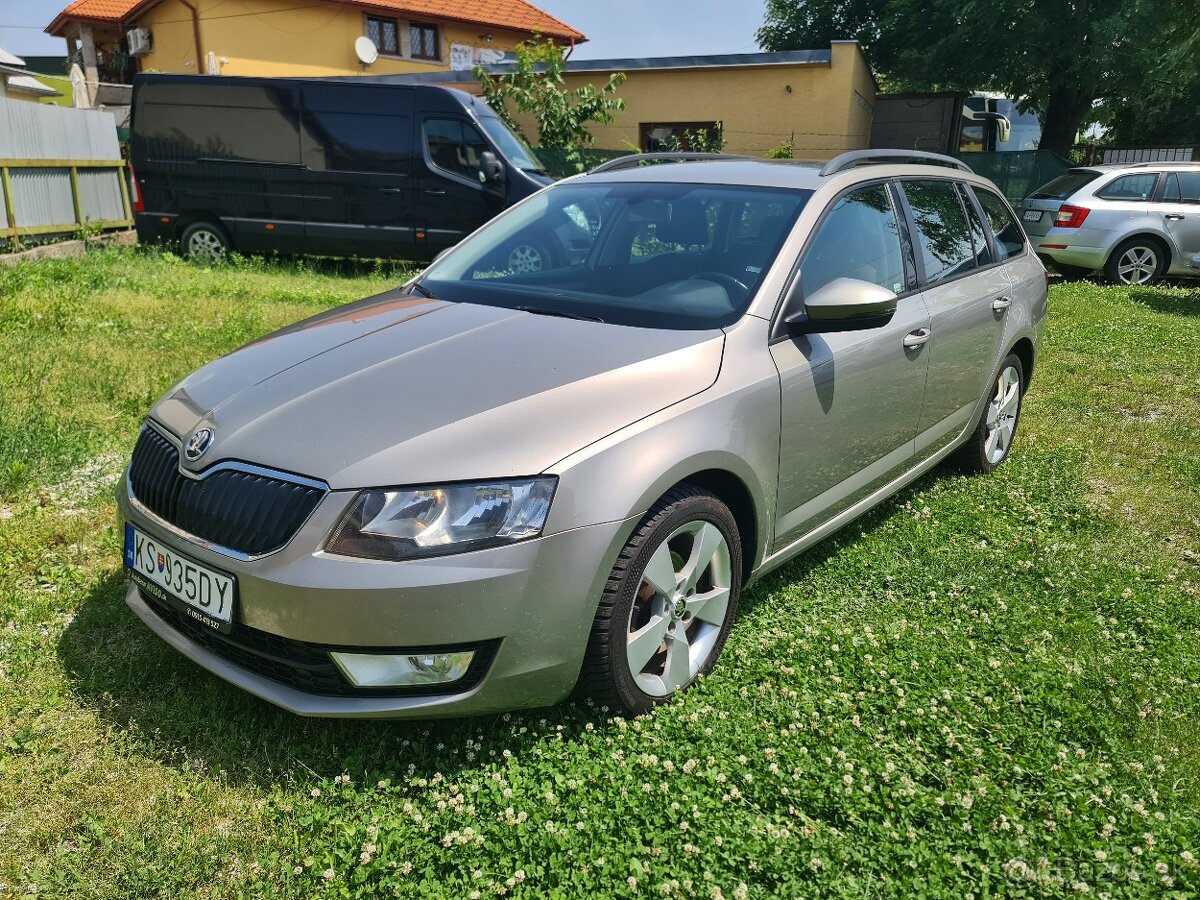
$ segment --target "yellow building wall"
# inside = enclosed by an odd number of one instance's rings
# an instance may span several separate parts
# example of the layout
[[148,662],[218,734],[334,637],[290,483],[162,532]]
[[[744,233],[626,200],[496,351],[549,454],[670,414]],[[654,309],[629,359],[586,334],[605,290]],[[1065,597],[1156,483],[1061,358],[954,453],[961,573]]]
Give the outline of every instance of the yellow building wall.
[[[434,62],[381,55],[373,65],[363,68],[354,53],[354,40],[366,32],[364,11],[338,3],[315,3],[305,8],[302,3],[277,0],[197,0],[202,56],[198,70],[191,11],[178,0],[167,0],[151,9],[137,24],[152,31],[153,51],[141,58],[142,71],[185,73],[205,72],[207,53],[215,53],[223,76],[261,76],[380,75],[448,70],[451,43],[508,52],[531,34],[482,26],[439,21],[442,60]],[[493,36],[490,42],[481,39],[486,34]]]
[[[640,145],[640,125],[691,122],[721,122],[728,152],[762,156],[792,136],[797,159],[825,160],[847,150],[867,148],[876,89],[868,65],[855,42],[834,42],[831,51],[831,63],[632,71],[616,94],[626,101],[626,110],[615,114],[613,124],[592,126],[597,148],[618,150]],[[565,76],[568,89],[591,83],[599,89],[607,80],[607,74],[579,73]],[[516,117],[529,136],[536,135],[536,127],[530,117]]]

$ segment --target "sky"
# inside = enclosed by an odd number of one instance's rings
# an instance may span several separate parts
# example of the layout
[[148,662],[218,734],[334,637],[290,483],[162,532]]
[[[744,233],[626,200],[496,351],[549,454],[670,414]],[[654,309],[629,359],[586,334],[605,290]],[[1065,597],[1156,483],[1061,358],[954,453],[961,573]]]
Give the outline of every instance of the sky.
[[[759,0],[539,0],[533,0],[546,11],[585,33],[590,40],[576,49],[574,59],[753,52],[758,49],[753,35],[762,22],[764,4]],[[41,31],[70,0],[0,0],[0,46],[18,55],[66,55],[65,42]]]

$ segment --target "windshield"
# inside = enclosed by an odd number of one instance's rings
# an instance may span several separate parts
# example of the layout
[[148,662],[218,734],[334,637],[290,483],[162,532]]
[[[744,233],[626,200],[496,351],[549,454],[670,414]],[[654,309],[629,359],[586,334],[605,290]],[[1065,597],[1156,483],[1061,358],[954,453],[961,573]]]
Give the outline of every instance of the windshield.
[[1031,195],[1029,199],[1042,199],[1065,200],[1084,186],[1099,177],[1099,172],[1088,170],[1071,170],[1040,187]]
[[484,129],[500,151],[513,165],[522,170],[545,173],[544,166],[533,150],[524,140],[505,125],[499,118],[489,115],[482,115],[477,118]]
[[467,239],[423,276],[419,286],[445,300],[514,308],[636,326],[681,329],[715,328],[734,323],[742,314],[812,191],[737,186],[639,182],[635,183],[567,183],[541,192]]

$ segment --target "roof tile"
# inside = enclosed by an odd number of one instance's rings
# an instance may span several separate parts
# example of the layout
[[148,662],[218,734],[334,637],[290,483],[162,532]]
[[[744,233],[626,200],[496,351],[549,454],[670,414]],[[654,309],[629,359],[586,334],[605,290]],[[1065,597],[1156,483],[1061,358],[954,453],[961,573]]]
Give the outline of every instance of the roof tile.
[[[382,9],[435,19],[447,19],[526,32],[538,32],[548,36],[578,41],[587,40],[583,34],[526,0],[328,0],[368,8]],[[55,31],[54,25],[63,20],[79,19],[98,22],[119,22],[137,7],[153,5],[145,0],[76,0],[62,11],[48,30]]]

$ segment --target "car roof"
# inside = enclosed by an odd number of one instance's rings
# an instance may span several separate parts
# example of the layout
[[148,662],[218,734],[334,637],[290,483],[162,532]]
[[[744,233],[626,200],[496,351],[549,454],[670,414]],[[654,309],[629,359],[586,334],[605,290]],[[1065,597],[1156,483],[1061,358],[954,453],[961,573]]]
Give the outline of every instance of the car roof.
[[1179,169],[1186,170],[1200,168],[1200,161],[1147,161],[1145,162],[1121,163],[1112,163],[1074,167],[1071,171],[1089,170],[1107,173],[1123,170],[1135,172],[1143,170],[1170,169]]

